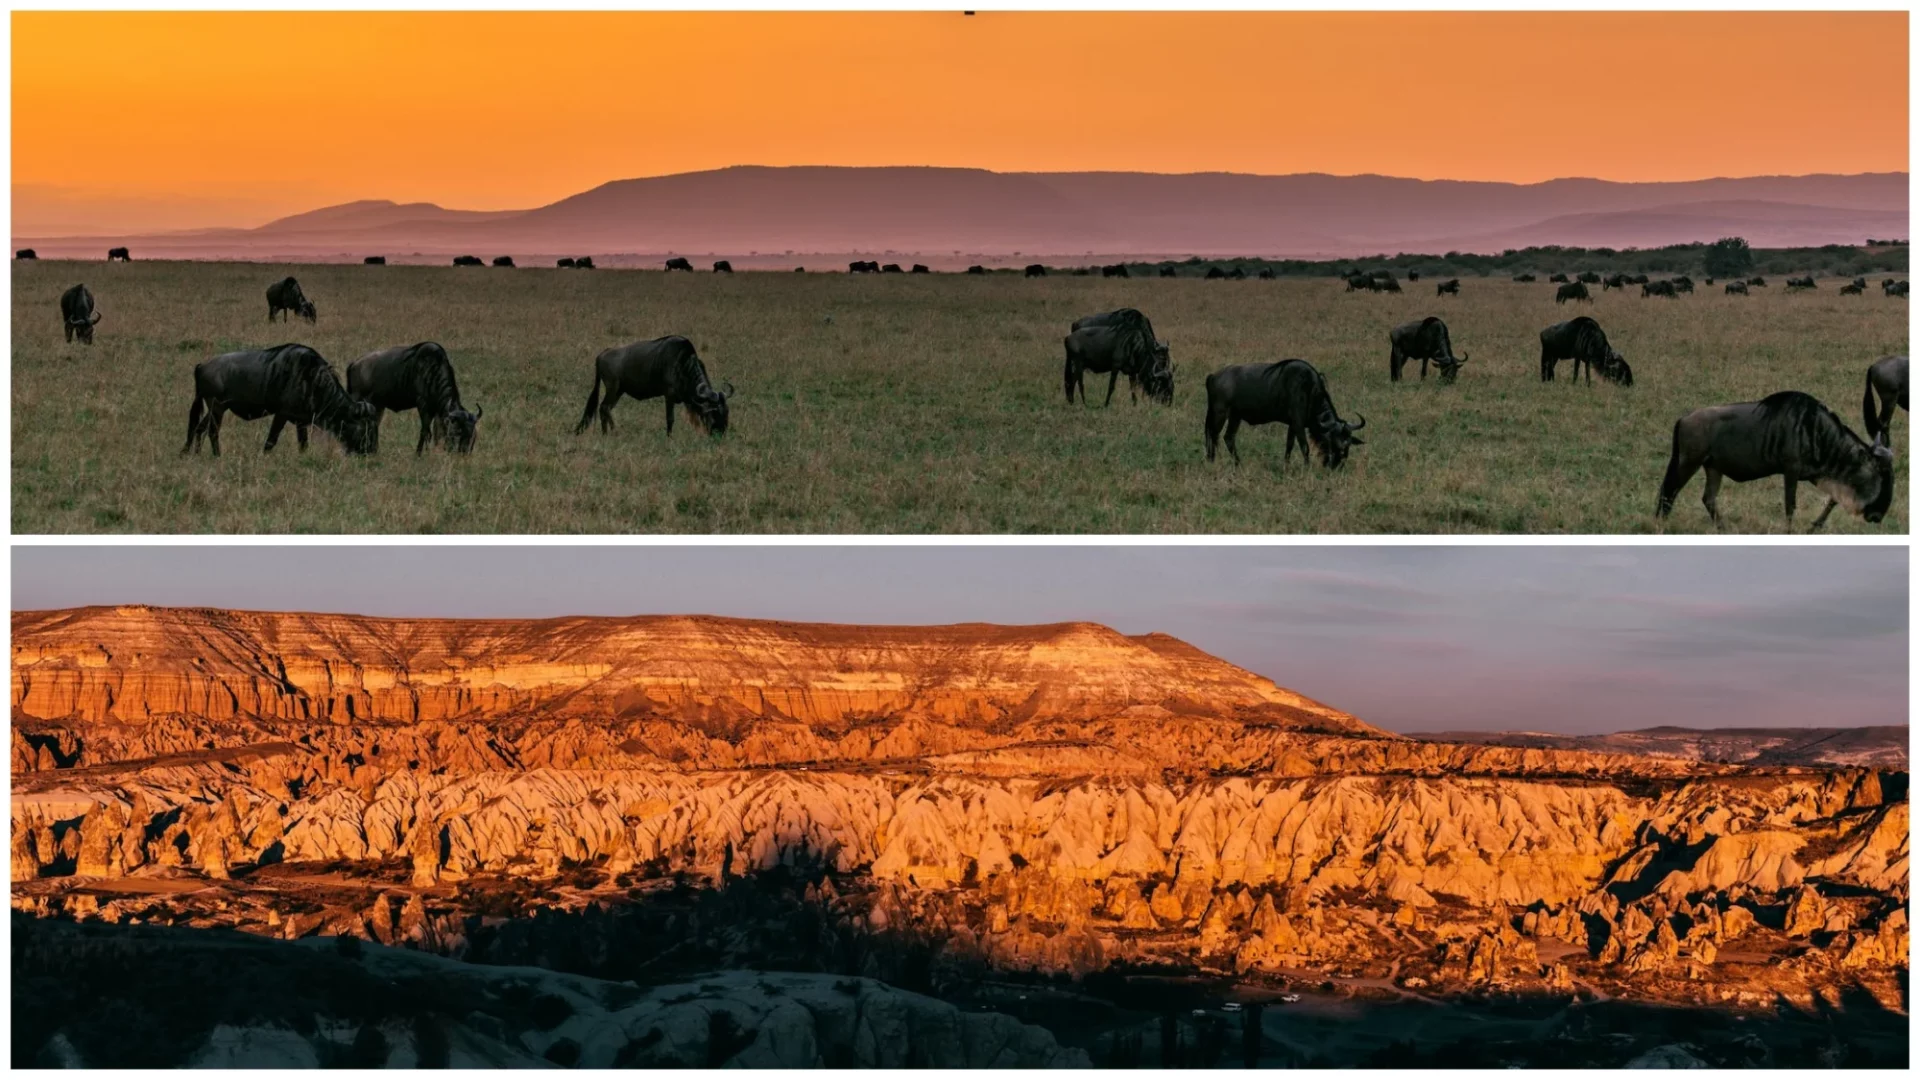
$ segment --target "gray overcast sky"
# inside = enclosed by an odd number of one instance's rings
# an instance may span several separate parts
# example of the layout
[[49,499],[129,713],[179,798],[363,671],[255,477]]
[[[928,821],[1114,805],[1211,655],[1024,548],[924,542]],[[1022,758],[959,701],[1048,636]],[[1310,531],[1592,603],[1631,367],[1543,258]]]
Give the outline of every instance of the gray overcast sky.
[[1587,734],[1649,726],[1832,726],[1907,722],[1908,552],[1899,547],[799,547],[15,547],[12,600],[16,610],[126,603],[432,616],[694,613],[838,622],[893,623],[1098,621],[1132,634],[1160,630],[1393,731],[1520,729]]

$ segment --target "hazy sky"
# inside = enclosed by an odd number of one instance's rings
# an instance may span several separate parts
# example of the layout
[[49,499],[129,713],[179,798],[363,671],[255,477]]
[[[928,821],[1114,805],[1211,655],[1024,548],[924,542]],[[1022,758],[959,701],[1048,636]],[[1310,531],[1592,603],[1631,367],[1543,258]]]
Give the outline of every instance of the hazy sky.
[[122,229],[259,224],[276,215],[366,197],[495,210],[537,206],[610,180],[743,164],[938,165],[996,169],[1381,173],[1422,178],[1534,181],[1564,176],[1643,180],[1907,169],[1907,14],[1903,12],[1480,12],[1476,13],[906,12],[293,12],[25,12],[12,15],[14,231],[25,236],[75,226]]
[[399,616],[528,616],[687,613],[863,623],[1098,621],[1130,633],[1165,632],[1391,730],[1518,729],[1587,733],[1651,726],[1828,726],[1905,723],[1907,708],[1907,552],[1900,547],[800,547],[14,547],[12,600],[17,610],[124,603],[342,612]]

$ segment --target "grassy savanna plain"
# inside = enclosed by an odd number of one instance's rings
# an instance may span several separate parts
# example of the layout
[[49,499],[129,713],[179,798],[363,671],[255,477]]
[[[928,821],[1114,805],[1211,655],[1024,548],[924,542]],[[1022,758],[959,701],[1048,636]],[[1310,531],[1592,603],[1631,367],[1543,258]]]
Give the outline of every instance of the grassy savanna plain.
[[[1831,278],[1817,292],[1786,295],[1783,280],[1742,299],[1712,287],[1674,301],[1596,290],[1596,304],[1555,305],[1553,285],[1467,277],[1456,299],[1420,281],[1399,295],[1351,293],[1336,279],[1228,280],[764,272],[732,274],[392,266],[45,261],[13,264],[12,521],[16,533],[164,532],[1383,533],[1650,533],[1662,529],[1652,514],[1675,418],[1693,408],[1797,388],[1821,398],[1857,432],[1867,363],[1907,349],[1907,304],[1878,293],[1844,298]],[[466,406],[486,410],[475,454],[414,453],[414,415],[387,415],[378,456],[349,459],[322,433],[303,456],[289,431],[273,454],[260,453],[269,423],[226,420],[223,458],[182,454],[194,364],[223,351],[297,341],[316,347],[339,370],[369,350],[437,339],[452,355]],[[1307,358],[1324,372],[1343,416],[1366,416],[1365,441],[1340,472],[1282,462],[1283,427],[1242,428],[1240,467],[1203,459],[1204,375],[1228,364]],[[692,338],[716,384],[736,384],[729,434],[708,439],[680,417],[666,436],[660,401],[619,403],[613,435],[575,434],[600,349],[675,332]],[[1094,407],[1064,402],[1062,340],[1073,318],[1122,306],[1140,307],[1171,346],[1177,370],[1174,406],[1130,405],[1124,381],[1105,409],[1105,377],[1088,377]],[[1634,368],[1636,386],[1538,381],[1538,330],[1579,313],[1594,314]],[[1457,351],[1471,354],[1458,383],[1387,380],[1388,328],[1434,312],[1447,319]],[[1781,532],[1781,482],[1776,478],[1722,489],[1726,531]],[[1879,526],[1836,511],[1829,533],[1905,534],[1907,414],[1894,419],[1899,493]],[[57,297],[75,281],[88,284],[103,315],[93,347],[63,343]],[[266,324],[266,286],[293,273],[319,308],[319,323]],[[1680,497],[1667,531],[1710,532],[1697,476]],[[1803,486],[1798,527],[1809,525],[1825,498]]]

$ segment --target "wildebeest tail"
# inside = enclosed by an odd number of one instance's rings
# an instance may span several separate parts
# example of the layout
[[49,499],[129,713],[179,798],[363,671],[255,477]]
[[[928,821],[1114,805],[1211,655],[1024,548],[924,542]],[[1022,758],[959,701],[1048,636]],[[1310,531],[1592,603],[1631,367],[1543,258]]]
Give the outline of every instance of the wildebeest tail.
[[1867,437],[1870,441],[1876,438],[1877,412],[1872,370],[1870,368],[1865,377],[1865,387],[1863,403],[1863,423]]
[[578,435],[586,431],[590,425],[599,407],[601,388],[601,381],[599,372],[596,367],[593,385],[582,418],[576,426],[574,434]]
[[1674,500],[1685,479],[1682,468],[1680,442],[1682,425],[1686,422],[1684,417],[1675,422],[1672,437],[1669,463],[1660,489],[1655,516],[1664,517],[1670,513]]

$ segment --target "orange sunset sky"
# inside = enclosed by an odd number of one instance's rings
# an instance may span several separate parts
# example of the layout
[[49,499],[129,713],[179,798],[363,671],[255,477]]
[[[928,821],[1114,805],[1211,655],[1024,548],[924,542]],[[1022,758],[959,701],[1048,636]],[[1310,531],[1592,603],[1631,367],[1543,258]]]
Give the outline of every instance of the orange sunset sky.
[[1907,14],[1903,13],[978,13],[45,13],[13,14],[13,230],[254,225],[281,214],[364,197],[482,209],[533,207],[613,179],[744,164],[932,164],[996,169],[1384,173],[1411,177],[1535,181],[1566,175],[1638,180],[1907,169]]

